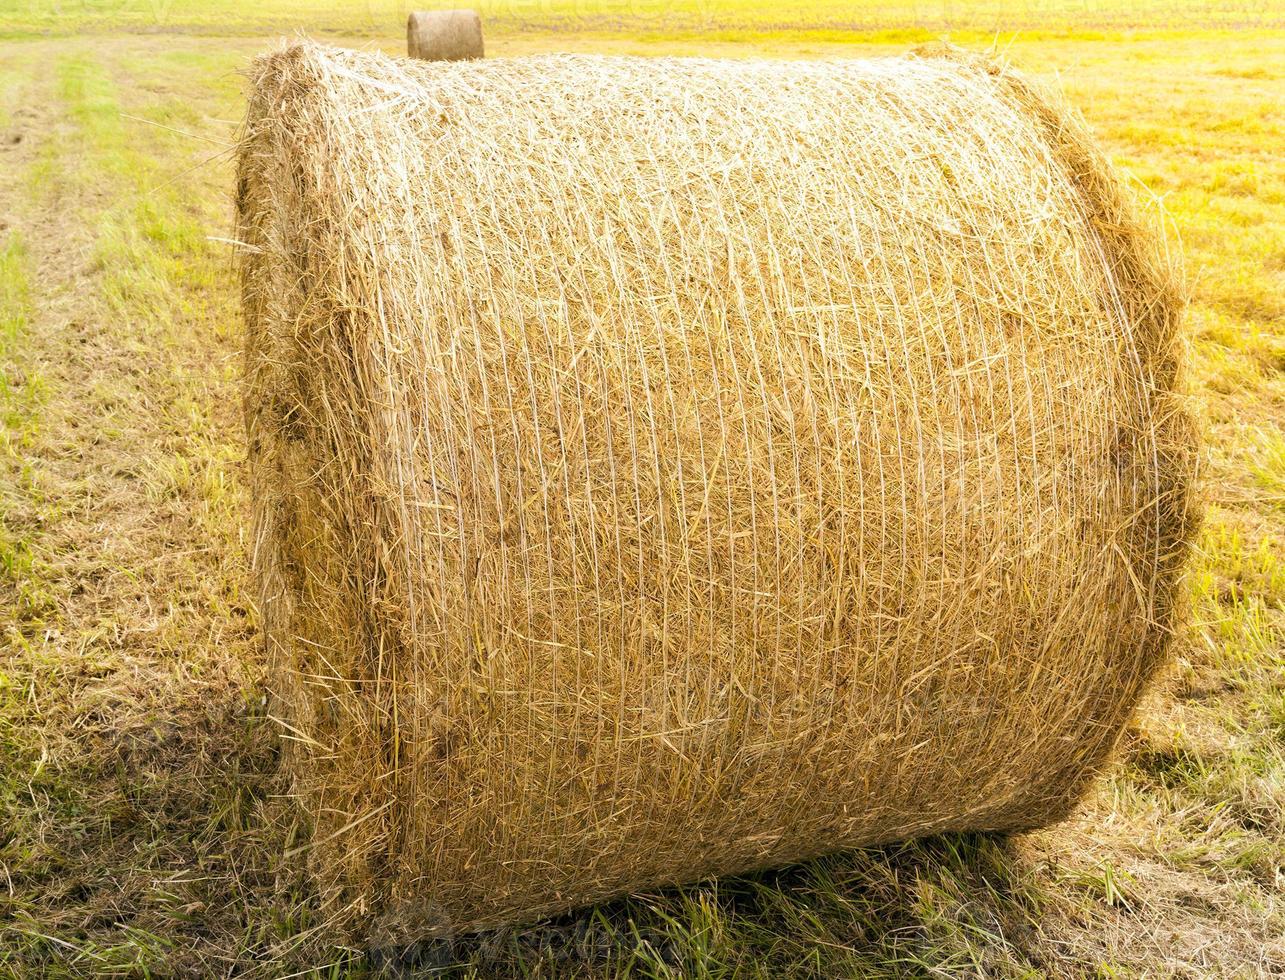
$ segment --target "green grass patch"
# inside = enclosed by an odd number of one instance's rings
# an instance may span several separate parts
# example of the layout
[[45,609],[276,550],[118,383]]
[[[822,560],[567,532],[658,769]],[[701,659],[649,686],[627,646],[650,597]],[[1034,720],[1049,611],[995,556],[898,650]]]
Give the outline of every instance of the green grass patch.
[[0,245],[0,423],[0,453],[18,480],[0,491],[0,577],[11,597],[11,602],[0,601],[0,608],[13,617],[18,630],[29,630],[49,613],[52,601],[41,580],[37,558],[32,546],[33,524],[29,510],[21,505],[21,494],[34,489],[32,471],[26,455],[38,431],[40,408],[46,394],[42,377],[33,366],[21,363],[18,356],[30,324],[32,300],[31,273],[29,255],[20,235],[11,232]]

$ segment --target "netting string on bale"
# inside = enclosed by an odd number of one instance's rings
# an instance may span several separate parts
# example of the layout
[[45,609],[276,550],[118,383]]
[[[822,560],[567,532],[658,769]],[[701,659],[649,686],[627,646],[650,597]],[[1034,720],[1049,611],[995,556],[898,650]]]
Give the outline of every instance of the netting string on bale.
[[408,55],[412,58],[433,61],[450,61],[480,59],[484,56],[481,18],[475,11],[467,9],[432,11],[414,11],[409,14],[407,24]]
[[1104,760],[1166,650],[1189,525],[1192,430],[1174,395],[1180,296],[1163,239],[1144,225],[1080,122],[1004,66],[951,52],[827,64],[554,56],[450,65],[409,62],[294,43],[256,61],[239,173],[255,563],[276,702],[297,792],[315,821],[309,858],[322,888],[353,929],[386,941],[528,919],[623,892],[943,830],[1031,828],[1065,815]]

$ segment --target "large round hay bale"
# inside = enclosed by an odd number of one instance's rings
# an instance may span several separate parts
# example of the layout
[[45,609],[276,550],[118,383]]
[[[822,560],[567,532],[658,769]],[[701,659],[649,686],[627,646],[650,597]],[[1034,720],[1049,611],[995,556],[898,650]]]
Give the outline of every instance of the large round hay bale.
[[307,854],[336,907],[358,912],[369,935],[388,940],[525,919],[645,886],[785,862],[831,850],[954,829],[1024,829],[1064,815],[1110,750],[1167,647],[1188,523],[1192,432],[1173,395],[1179,294],[1161,240],[1143,228],[1081,124],[1002,66],[952,53],[820,64],[552,56],[441,66],[293,44],[257,61],[240,166],[239,204],[248,346],[246,403],[255,513],[254,558],[288,763],[316,825]]
[[408,16],[407,29],[408,57],[433,61],[457,61],[483,58],[484,51],[481,18],[475,11],[467,9],[413,11]]

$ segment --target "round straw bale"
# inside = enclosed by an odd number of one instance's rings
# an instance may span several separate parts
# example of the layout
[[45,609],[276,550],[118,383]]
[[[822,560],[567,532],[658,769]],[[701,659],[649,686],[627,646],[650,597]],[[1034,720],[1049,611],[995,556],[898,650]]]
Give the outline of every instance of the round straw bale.
[[443,67],[303,44],[263,56],[254,67],[238,194],[248,346],[246,404],[255,516],[254,560],[288,765],[316,827],[308,854],[322,887],[369,937],[390,941],[530,918],[643,887],[787,862],[836,849],[956,829],[1024,829],[1062,817],[1109,753],[1168,644],[1190,515],[1193,432],[1174,395],[1180,294],[1162,238],[1144,225],[1079,121],[1002,65],[946,51],[883,60],[807,63],[548,56]]
[[480,16],[474,10],[464,9],[415,11],[409,13],[407,25],[408,56],[412,58],[434,61],[455,61],[483,58],[483,36]]

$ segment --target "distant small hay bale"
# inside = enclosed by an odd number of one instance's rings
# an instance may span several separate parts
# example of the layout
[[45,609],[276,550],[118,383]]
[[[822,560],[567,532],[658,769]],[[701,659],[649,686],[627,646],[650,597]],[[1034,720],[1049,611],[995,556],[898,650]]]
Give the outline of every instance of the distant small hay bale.
[[830,63],[539,57],[447,67],[294,44],[257,60],[239,171],[255,567],[289,769],[316,826],[309,858],[323,890],[370,940],[393,941],[536,917],[631,890],[786,862],[837,849],[956,829],[1026,829],[1064,815],[1108,754],[1167,646],[1191,521],[1192,429],[1174,394],[1180,293],[1162,239],[1142,223],[1080,122],[1003,66],[954,52]]
[[479,59],[483,57],[483,36],[480,16],[471,9],[456,9],[435,11],[414,11],[409,14],[407,25],[408,56],[412,58],[433,61],[453,61]]

